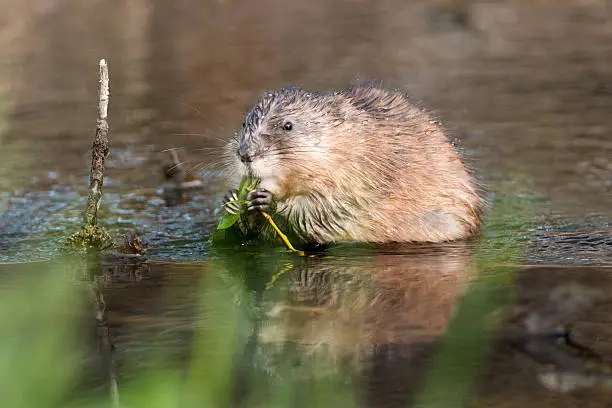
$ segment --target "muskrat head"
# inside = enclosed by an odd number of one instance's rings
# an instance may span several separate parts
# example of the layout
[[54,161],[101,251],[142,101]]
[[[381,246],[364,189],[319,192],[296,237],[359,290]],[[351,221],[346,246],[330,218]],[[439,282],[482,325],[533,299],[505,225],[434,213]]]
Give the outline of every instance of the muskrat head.
[[329,146],[326,129],[330,128],[329,106],[324,109],[323,96],[293,88],[265,94],[247,114],[240,131],[230,145],[230,154],[234,155],[234,163],[241,177],[248,175],[261,178],[260,186],[280,198],[288,194],[290,189],[296,190],[301,183],[295,182],[321,171],[320,166]]

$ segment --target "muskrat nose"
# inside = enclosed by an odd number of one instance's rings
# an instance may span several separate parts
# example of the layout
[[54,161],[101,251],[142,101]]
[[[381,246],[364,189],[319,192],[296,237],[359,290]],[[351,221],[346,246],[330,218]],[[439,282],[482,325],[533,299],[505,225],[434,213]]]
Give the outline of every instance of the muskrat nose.
[[252,158],[249,154],[247,150],[248,149],[240,148],[237,151],[237,153],[240,158],[241,162],[245,163],[249,163],[252,162]]

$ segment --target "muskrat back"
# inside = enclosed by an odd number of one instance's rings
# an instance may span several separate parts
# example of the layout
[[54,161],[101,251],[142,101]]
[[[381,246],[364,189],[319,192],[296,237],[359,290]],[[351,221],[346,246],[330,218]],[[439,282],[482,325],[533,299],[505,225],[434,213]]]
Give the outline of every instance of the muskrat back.
[[370,86],[358,86],[340,91],[319,93],[293,88],[265,94],[246,116],[242,129],[227,146],[227,169],[234,185],[244,176],[261,178],[261,184],[248,195],[251,229],[266,237],[270,231],[257,221],[259,210],[271,211],[279,224],[306,243],[323,244],[340,241],[385,242],[441,242],[469,237],[479,229],[484,201],[479,194],[478,186],[442,127],[424,110],[417,107],[401,92]]

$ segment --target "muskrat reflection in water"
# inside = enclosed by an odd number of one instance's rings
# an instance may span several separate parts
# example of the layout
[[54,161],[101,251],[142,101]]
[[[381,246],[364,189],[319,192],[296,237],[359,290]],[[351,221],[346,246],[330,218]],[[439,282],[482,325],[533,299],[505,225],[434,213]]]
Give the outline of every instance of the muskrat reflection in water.
[[[363,379],[359,388],[366,398],[378,400],[401,396],[402,401],[409,399],[411,394],[422,385],[422,377],[425,367],[443,334],[467,283],[472,262],[472,250],[463,242],[448,244],[432,244],[420,245],[414,250],[399,249],[394,255],[370,253],[366,256],[344,257],[332,256],[305,258],[275,283],[282,300],[271,294],[263,307],[268,312],[265,321],[257,331],[257,347],[254,359],[255,365],[272,376],[287,376],[287,364],[291,365],[291,378],[312,379],[332,378],[338,374],[356,376]],[[250,262],[258,264],[260,260],[254,259]]]
[[246,116],[242,129],[226,148],[227,168],[235,186],[246,176],[262,179],[260,185],[248,195],[250,214],[245,221],[252,233],[266,238],[274,236],[257,210],[275,212],[275,219],[282,229],[308,244],[325,244],[341,241],[354,241],[380,243],[395,242],[441,242],[469,237],[479,229],[484,201],[479,194],[477,184],[442,128],[428,113],[412,104],[403,93],[374,86],[357,86],[342,91],[318,93],[293,88],[265,94],[258,103]]

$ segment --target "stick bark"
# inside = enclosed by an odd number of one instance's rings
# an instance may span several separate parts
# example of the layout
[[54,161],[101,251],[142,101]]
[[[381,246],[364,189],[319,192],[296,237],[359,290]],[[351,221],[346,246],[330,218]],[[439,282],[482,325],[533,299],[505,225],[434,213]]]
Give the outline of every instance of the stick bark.
[[98,116],[97,121],[96,134],[92,149],[92,160],[90,174],[90,182],[88,199],[86,208],[83,217],[83,227],[97,225],[97,212],[101,201],[104,176],[104,164],[109,151],[109,142],[108,135],[109,127],[107,122],[107,118],[109,98],[109,81],[108,66],[104,58],[99,63],[99,83]]

